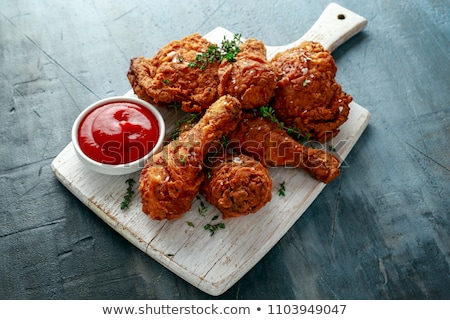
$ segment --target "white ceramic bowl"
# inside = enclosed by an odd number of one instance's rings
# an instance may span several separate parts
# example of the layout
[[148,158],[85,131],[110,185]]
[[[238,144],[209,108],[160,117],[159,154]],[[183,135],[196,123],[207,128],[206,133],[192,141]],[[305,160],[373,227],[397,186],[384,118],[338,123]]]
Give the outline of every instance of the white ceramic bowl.
[[[89,168],[99,173],[111,175],[123,175],[138,171],[143,168],[148,158],[162,149],[163,142],[165,134],[165,123],[163,118],[159,111],[152,105],[140,99],[132,97],[118,96],[119,97],[114,97],[103,99],[92,104],[80,113],[73,125],[71,134],[72,136],[72,142],[75,150],[80,160]],[[89,157],[82,151],[78,138],[78,129],[83,119],[93,110],[101,106],[112,104],[119,102],[127,102],[138,105],[147,109],[150,110],[157,120],[159,128],[159,136],[156,145],[149,153],[137,160],[128,163],[120,164],[105,164],[94,160]]]

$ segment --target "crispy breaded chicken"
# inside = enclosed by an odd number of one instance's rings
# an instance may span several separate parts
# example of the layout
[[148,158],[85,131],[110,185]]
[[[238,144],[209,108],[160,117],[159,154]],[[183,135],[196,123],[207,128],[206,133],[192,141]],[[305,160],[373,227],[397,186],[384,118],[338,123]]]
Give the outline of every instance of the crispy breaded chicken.
[[230,135],[228,147],[234,152],[241,152],[254,158],[259,161],[267,167],[276,166],[280,166],[300,168],[316,179],[324,183],[328,183],[340,175],[339,161],[335,156],[327,153],[322,150],[308,147],[301,144],[288,135],[285,130],[279,128],[278,124],[264,118],[251,115],[247,115],[240,121],[236,130]]
[[155,105],[163,107],[175,104],[180,104],[183,111],[190,112],[200,112],[208,108],[218,97],[218,83],[219,85],[218,72],[219,62],[215,62],[209,63],[204,69],[189,67],[189,63],[195,60],[198,54],[208,51],[211,44],[197,33],[195,33],[180,40],[175,40],[162,47],[152,58],[139,57],[131,59],[129,71],[127,75],[130,83],[136,95],[142,99],[147,101]]
[[347,120],[349,113],[349,104],[352,100],[351,96],[345,93],[335,79],[337,68],[330,52],[326,50],[317,42],[303,42],[298,46],[275,55],[271,61],[282,77],[278,82],[273,105],[277,117],[288,126],[298,128],[304,136],[308,136],[313,140],[324,142],[336,135],[339,131],[339,127]]
[[272,181],[266,168],[258,161],[250,157],[241,154],[214,160],[201,188],[206,200],[219,209],[224,219],[234,217],[255,213],[271,200],[272,196],[271,192],[272,186]]
[[236,61],[231,63],[224,59],[218,69],[219,82],[218,91],[219,95],[229,94],[237,98],[241,103],[243,109],[250,109],[267,104],[274,95],[277,84],[278,76],[275,69],[269,62],[266,57],[266,50],[265,46],[261,41],[254,39],[247,39],[240,47],[240,52],[236,55]]
[[230,96],[223,96],[208,108],[205,114],[196,125],[189,130],[182,133],[179,138],[166,145],[160,153],[154,155],[147,163],[141,173],[139,189],[142,201],[142,210],[152,218],[157,220],[177,218],[190,209],[192,201],[198,193],[204,177],[204,159],[212,142],[228,134],[235,129],[241,115],[240,101]]

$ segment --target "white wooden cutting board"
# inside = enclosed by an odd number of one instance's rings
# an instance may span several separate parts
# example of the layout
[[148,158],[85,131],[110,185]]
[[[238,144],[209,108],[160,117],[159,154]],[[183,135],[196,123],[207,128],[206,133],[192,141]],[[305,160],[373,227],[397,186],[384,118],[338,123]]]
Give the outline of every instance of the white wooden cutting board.
[[[232,286],[258,262],[282,237],[301,216],[326,185],[313,179],[298,169],[288,168],[271,168],[269,172],[273,180],[272,201],[255,214],[224,221],[226,228],[218,230],[212,237],[203,225],[222,222],[221,218],[212,222],[213,217],[220,214],[218,210],[201,198],[194,201],[191,210],[178,220],[172,221],[155,221],[142,213],[137,183],[134,187],[135,195],[130,207],[124,210],[119,209],[127,187],[125,180],[132,178],[139,182],[139,172],[123,176],[109,176],[96,173],[86,168],[78,159],[70,142],[54,160],[51,165],[55,175],[73,194],[111,227],[141,250],[170,270],[196,287],[212,295],[220,295]],[[331,51],[363,28],[368,21],[354,13],[335,4],[331,4],[325,10],[317,22],[306,35],[294,43],[287,46],[267,48],[269,58],[278,52],[305,40],[319,41]],[[368,124],[370,116],[368,111],[353,101],[348,121],[341,128],[341,132],[331,142],[342,161],[349,153]],[[220,43],[224,36],[233,36],[232,32],[219,27],[207,34],[205,38],[214,43]],[[166,122],[168,135],[173,131],[176,117],[172,110],[160,109]],[[204,202],[209,210],[203,215],[199,213],[200,200]],[[281,183],[285,184],[286,196],[282,197],[277,194]],[[125,95],[134,95],[132,90]],[[351,88],[345,89],[351,93]]]

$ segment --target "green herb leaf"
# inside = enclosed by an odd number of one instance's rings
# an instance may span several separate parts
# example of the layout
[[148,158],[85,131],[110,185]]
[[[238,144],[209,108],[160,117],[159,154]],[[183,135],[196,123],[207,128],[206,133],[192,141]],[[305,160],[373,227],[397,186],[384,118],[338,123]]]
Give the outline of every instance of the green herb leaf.
[[301,142],[305,142],[310,139],[310,135],[309,134],[303,135],[300,131],[299,129],[291,127],[286,127],[284,123],[278,120],[275,114],[275,111],[270,105],[260,106],[259,111],[263,118],[268,119],[273,123],[278,123],[278,127],[281,129],[285,130],[289,135],[294,136],[295,136],[297,140]]
[[221,47],[214,44],[211,44],[207,51],[203,53],[196,56],[196,59],[188,64],[191,69],[197,67],[203,70],[210,64],[216,62],[222,62],[225,58],[228,62],[232,62],[236,61],[236,56],[240,51],[240,44],[242,43],[240,34],[234,34],[233,39],[228,41],[225,36],[221,43]]
[[285,195],[285,182],[282,182],[280,185],[280,187],[278,191],[278,195],[284,197]]
[[209,223],[204,226],[204,229],[210,231],[210,236],[213,236],[217,230],[226,228],[224,223],[210,224]]
[[127,209],[132,199],[134,192],[132,189],[132,188],[135,183],[134,179],[130,178],[131,179],[127,179],[126,182],[128,185],[126,194],[124,195],[124,199],[121,203],[120,209],[121,208],[122,210]]
[[[189,126],[193,125],[197,122],[198,122],[201,116],[200,114],[194,113],[190,113],[189,115],[189,119],[186,119],[188,120],[182,122],[178,121],[175,122],[176,129],[171,135],[172,140],[174,140],[178,139],[181,133],[181,128],[184,124],[184,126]],[[174,107],[177,113],[177,109],[181,109],[181,105],[175,104],[170,106],[170,107]],[[177,119],[178,118],[178,114],[176,114]]]
[[224,135],[223,135],[220,140],[220,142],[223,148],[226,148],[228,146],[229,142],[228,138]]
[[200,196],[197,195],[196,197],[200,202],[198,209],[199,214],[202,216],[204,216],[207,211],[208,208],[207,208],[205,204],[200,197]]

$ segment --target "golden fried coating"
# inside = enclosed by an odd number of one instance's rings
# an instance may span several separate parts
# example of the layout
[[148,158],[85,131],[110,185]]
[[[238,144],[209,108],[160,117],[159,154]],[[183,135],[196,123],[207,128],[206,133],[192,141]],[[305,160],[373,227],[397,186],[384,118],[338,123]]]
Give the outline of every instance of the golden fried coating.
[[139,189],[142,201],[142,210],[152,218],[157,220],[177,218],[190,209],[192,201],[200,190],[200,186],[204,178],[203,162],[212,142],[228,134],[235,129],[241,115],[241,108],[238,100],[229,96],[223,96],[210,106],[198,123],[191,129],[182,133],[179,138],[166,145],[160,153],[154,155],[147,163],[141,173]]
[[236,57],[236,61],[231,63],[224,59],[218,69],[219,82],[218,91],[219,95],[229,94],[237,98],[241,103],[243,109],[250,109],[267,104],[274,95],[277,84],[278,76],[275,69],[269,62],[266,57],[266,50],[265,46],[261,41],[254,39],[247,39],[240,47],[240,51]]
[[218,97],[217,89],[219,84],[218,73],[219,62],[210,63],[203,69],[196,67],[190,67],[189,63],[196,60],[197,55],[207,51],[211,44],[197,33],[195,33],[180,40],[175,40],[162,47],[152,58],[138,57],[131,60],[130,67],[127,75],[130,83],[136,95],[142,99],[147,101],[155,105],[164,107],[175,104],[180,104],[183,111],[190,112],[200,112],[208,108]]
[[271,200],[272,196],[271,192],[272,186],[272,181],[266,168],[258,161],[243,154],[229,157],[222,161],[218,160],[214,162],[208,173],[201,188],[206,200],[219,209],[224,219],[255,213]]
[[280,166],[300,168],[319,181],[326,183],[330,182],[340,174],[339,161],[336,157],[321,150],[304,146],[296,141],[275,123],[261,117],[247,115],[240,121],[236,130],[230,135],[228,147],[234,152],[241,152],[256,159],[266,166]]
[[311,139],[321,142],[327,141],[339,132],[339,127],[347,120],[349,112],[349,104],[352,100],[351,96],[342,91],[341,87],[335,80],[337,68],[330,52],[326,50],[317,42],[303,42],[298,46],[275,55],[271,62],[282,76],[278,83],[273,104],[277,117],[287,125],[297,128],[306,136],[310,136]]

